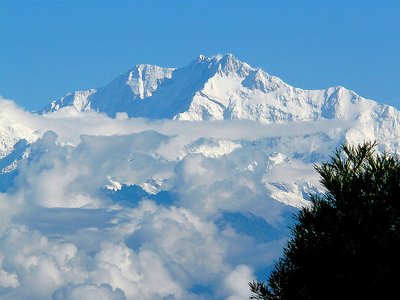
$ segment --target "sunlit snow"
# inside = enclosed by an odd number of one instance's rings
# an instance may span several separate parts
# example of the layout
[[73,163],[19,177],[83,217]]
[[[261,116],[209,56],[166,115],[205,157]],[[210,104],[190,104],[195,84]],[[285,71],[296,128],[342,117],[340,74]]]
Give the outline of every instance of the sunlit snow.
[[245,299],[248,295],[248,281],[266,274],[280,254],[289,234],[288,226],[293,223],[292,214],[305,205],[309,205],[309,195],[323,192],[313,165],[325,161],[342,142],[359,143],[365,140],[377,140],[379,151],[397,152],[398,146],[400,113],[393,108],[363,98],[351,91],[338,87],[315,91],[307,91],[289,86],[279,79],[239,61],[231,55],[220,55],[210,58],[201,56],[186,67],[177,69],[138,65],[103,88],[73,93],[48,105],[45,114],[30,113],[16,106],[12,101],[0,99],[0,299],[84,299],[88,297],[103,299]]

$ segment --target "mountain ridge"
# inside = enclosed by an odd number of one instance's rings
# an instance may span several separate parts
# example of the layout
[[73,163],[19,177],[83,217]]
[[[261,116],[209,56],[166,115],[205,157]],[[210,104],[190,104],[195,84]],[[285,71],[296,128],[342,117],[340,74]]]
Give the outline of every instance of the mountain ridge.
[[139,64],[117,77],[104,87],[71,93],[60,99],[53,102],[40,111],[46,113],[57,111],[62,108],[71,106],[80,111],[95,110],[113,117],[118,112],[125,112],[131,117],[142,117],[152,119],[172,119],[198,121],[206,120],[241,119],[259,121],[263,123],[285,123],[295,121],[310,121],[322,118],[336,118],[351,119],[355,117],[352,111],[359,111],[358,106],[369,106],[368,110],[374,110],[376,102],[362,97],[356,93],[340,86],[317,90],[306,90],[290,86],[279,78],[271,75],[259,68],[254,68],[229,53],[222,56],[207,57],[202,54],[186,66],[181,68],[166,68],[145,64]]

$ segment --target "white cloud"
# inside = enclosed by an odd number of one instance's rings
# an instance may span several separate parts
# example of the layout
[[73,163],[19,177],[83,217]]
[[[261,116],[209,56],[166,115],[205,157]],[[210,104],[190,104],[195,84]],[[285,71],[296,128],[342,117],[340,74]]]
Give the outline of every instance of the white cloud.
[[30,231],[26,226],[14,225],[1,234],[0,245],[0,254],[3,259],[2,265],[13,272],[7,276],[14,287],[7,296],[11,298],[25,299],[29,297],[38,298],[48,298],[52,291],[67,281],[78,282],[85,279],[87,275],[76,260],[77,249],[73,244],[54,240],[50,240],[45,236],[36,231]]
[[226,246],[222,240],[218,240],[218,234],[217,229],[212,222],[206,222],[196,215],[184,208],[172,207],[169,208],[157,207],[151,212],[146,210],[143,214],[142,226],[133,236],[134,239],[136,233],[140,240],[141,244],[140,249],[149,249],[158,253],[168,265],[172,266],[171,271],[174,275],[184,287],[189,287],[195,282],[198,284],[206,284],[226,270],[224,258],[226,251]]
[[225,280],[225,285],[228,292],[229,290],[229,296],[225,299],[230,300],[236,300],[249,299],[250,295],[251,295],[249,291],[248,284],[250,281],[254,279],[254,274],[253,276],[252,271],[247,265],[238,265],[233,271],[229,273]]
[[[25,137],[31,142],[29,158],[21,162],[15,161],[12,155],[4,158],[17,167],[0,185],[5,192],[0,194],[0,299],[81,299],[87,296],[98,299],[211,299],[218,297],[241,299],[248,297],[247,282],[254,277],[253,272],[264,268],[280,254],[285,238],[284,232],[291,212],[290,208],[274,199],[268,184],[272,184],[280,191],[279,181],[292,182],[300,175],[302,181],[314,184],[316,178],[312,170],[313,159],[321,157],[339,142],[351,124],[334,121],[285,125],[262,125],[252,122],[211,122],[151,121],[140,119],[128,119],[120,113],[115,120],[94,112],[80,113],[72,109],[62,109],[56,113],[40,116],[23,111],[11,102],[0,99],[0,137],[6,142],[3,153],[9,154],[18,138]],[[115,200],[103,191],[110,178],[120,184],[141,185],[151,179],[162,183],[163,196],[145,195],[137,188],[123,192],[125,202]],[[242,226],[256,226],[254,222],[225,220],[225,213],[230,213],[257,218],[268,225],[249,229]],[[286,165],[269,167],[269,155],[277,151],[293,160]],[[258,234],[269,227],[283,234],[260,239]]]
[[0,287],[6,288],[11,287],[11,288],[15,288],[19,286],[19,282],[17,274],[15,272],[11,273],[10,273],[6,271],[2,268],[2,263],[4,259],[4,257],[0,256]]
[[169,273],[166,269],[160,257],[154,252],[147,250],[142,250],[137,253],[122,243],[116,244],[106,242],[103,243],[100,251],[96,254],[95,259],[96,267],[91,276],[93,281],[99,284],[107,283],[115,289],[118,288],[124,291],[126,295],[129,299],[139,298],[140,299],[160,299],[172,295],[179,299],[182,291],[178,284],[174,281]]

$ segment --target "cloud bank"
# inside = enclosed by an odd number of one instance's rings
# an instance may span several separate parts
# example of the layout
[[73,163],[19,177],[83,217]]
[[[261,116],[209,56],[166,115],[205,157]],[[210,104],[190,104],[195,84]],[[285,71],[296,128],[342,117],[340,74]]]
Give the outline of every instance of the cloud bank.
[[288,225],[292,222],[291,215],[300,206],[307,205],[308,192],[322,192],[312,164],[327,158],[330,153],[346,136],[353,123],[332,120],[284,125],[263,125],[253,122],[211,122],[153,121],[129,118],[119,113],[115,119],[93,112],[79,113],[71,109],[63,109],[53,114],[42,116],[23,111],[10,101],[0,99],[0,137],[3,142],[0,155],[0,299],[244,299],[249,296],[247,282],[259,276],[263,276],[279,255],[288,235]]

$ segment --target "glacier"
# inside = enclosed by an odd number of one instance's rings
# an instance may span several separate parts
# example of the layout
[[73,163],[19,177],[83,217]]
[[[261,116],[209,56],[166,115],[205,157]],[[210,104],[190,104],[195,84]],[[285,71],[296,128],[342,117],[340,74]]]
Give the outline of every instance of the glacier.
[[149,65],[136,65],[103,87],[73,92],[35,112],[27,112],[12,101],[0,98],[0,290],[0,299],[73,299],[94,296],[108,299],[242,299],[248,295],[247,281],[257,278],[264,280],[290,234],[289,226],[294,222],[292,215],[301,207],[310,205],[309,195],[324,192],[313,166],[327,159],[341,143],[357,144],[367,140],[376,140],[378,151],[399,154],[400,129],[399,122],[400,112],[393,107],[367,99],[341,86],[318,90],[304,90],[290,86],[280,79],[237,59],[231,54],[211,57],[200,56],[183,68],[165,68]]

